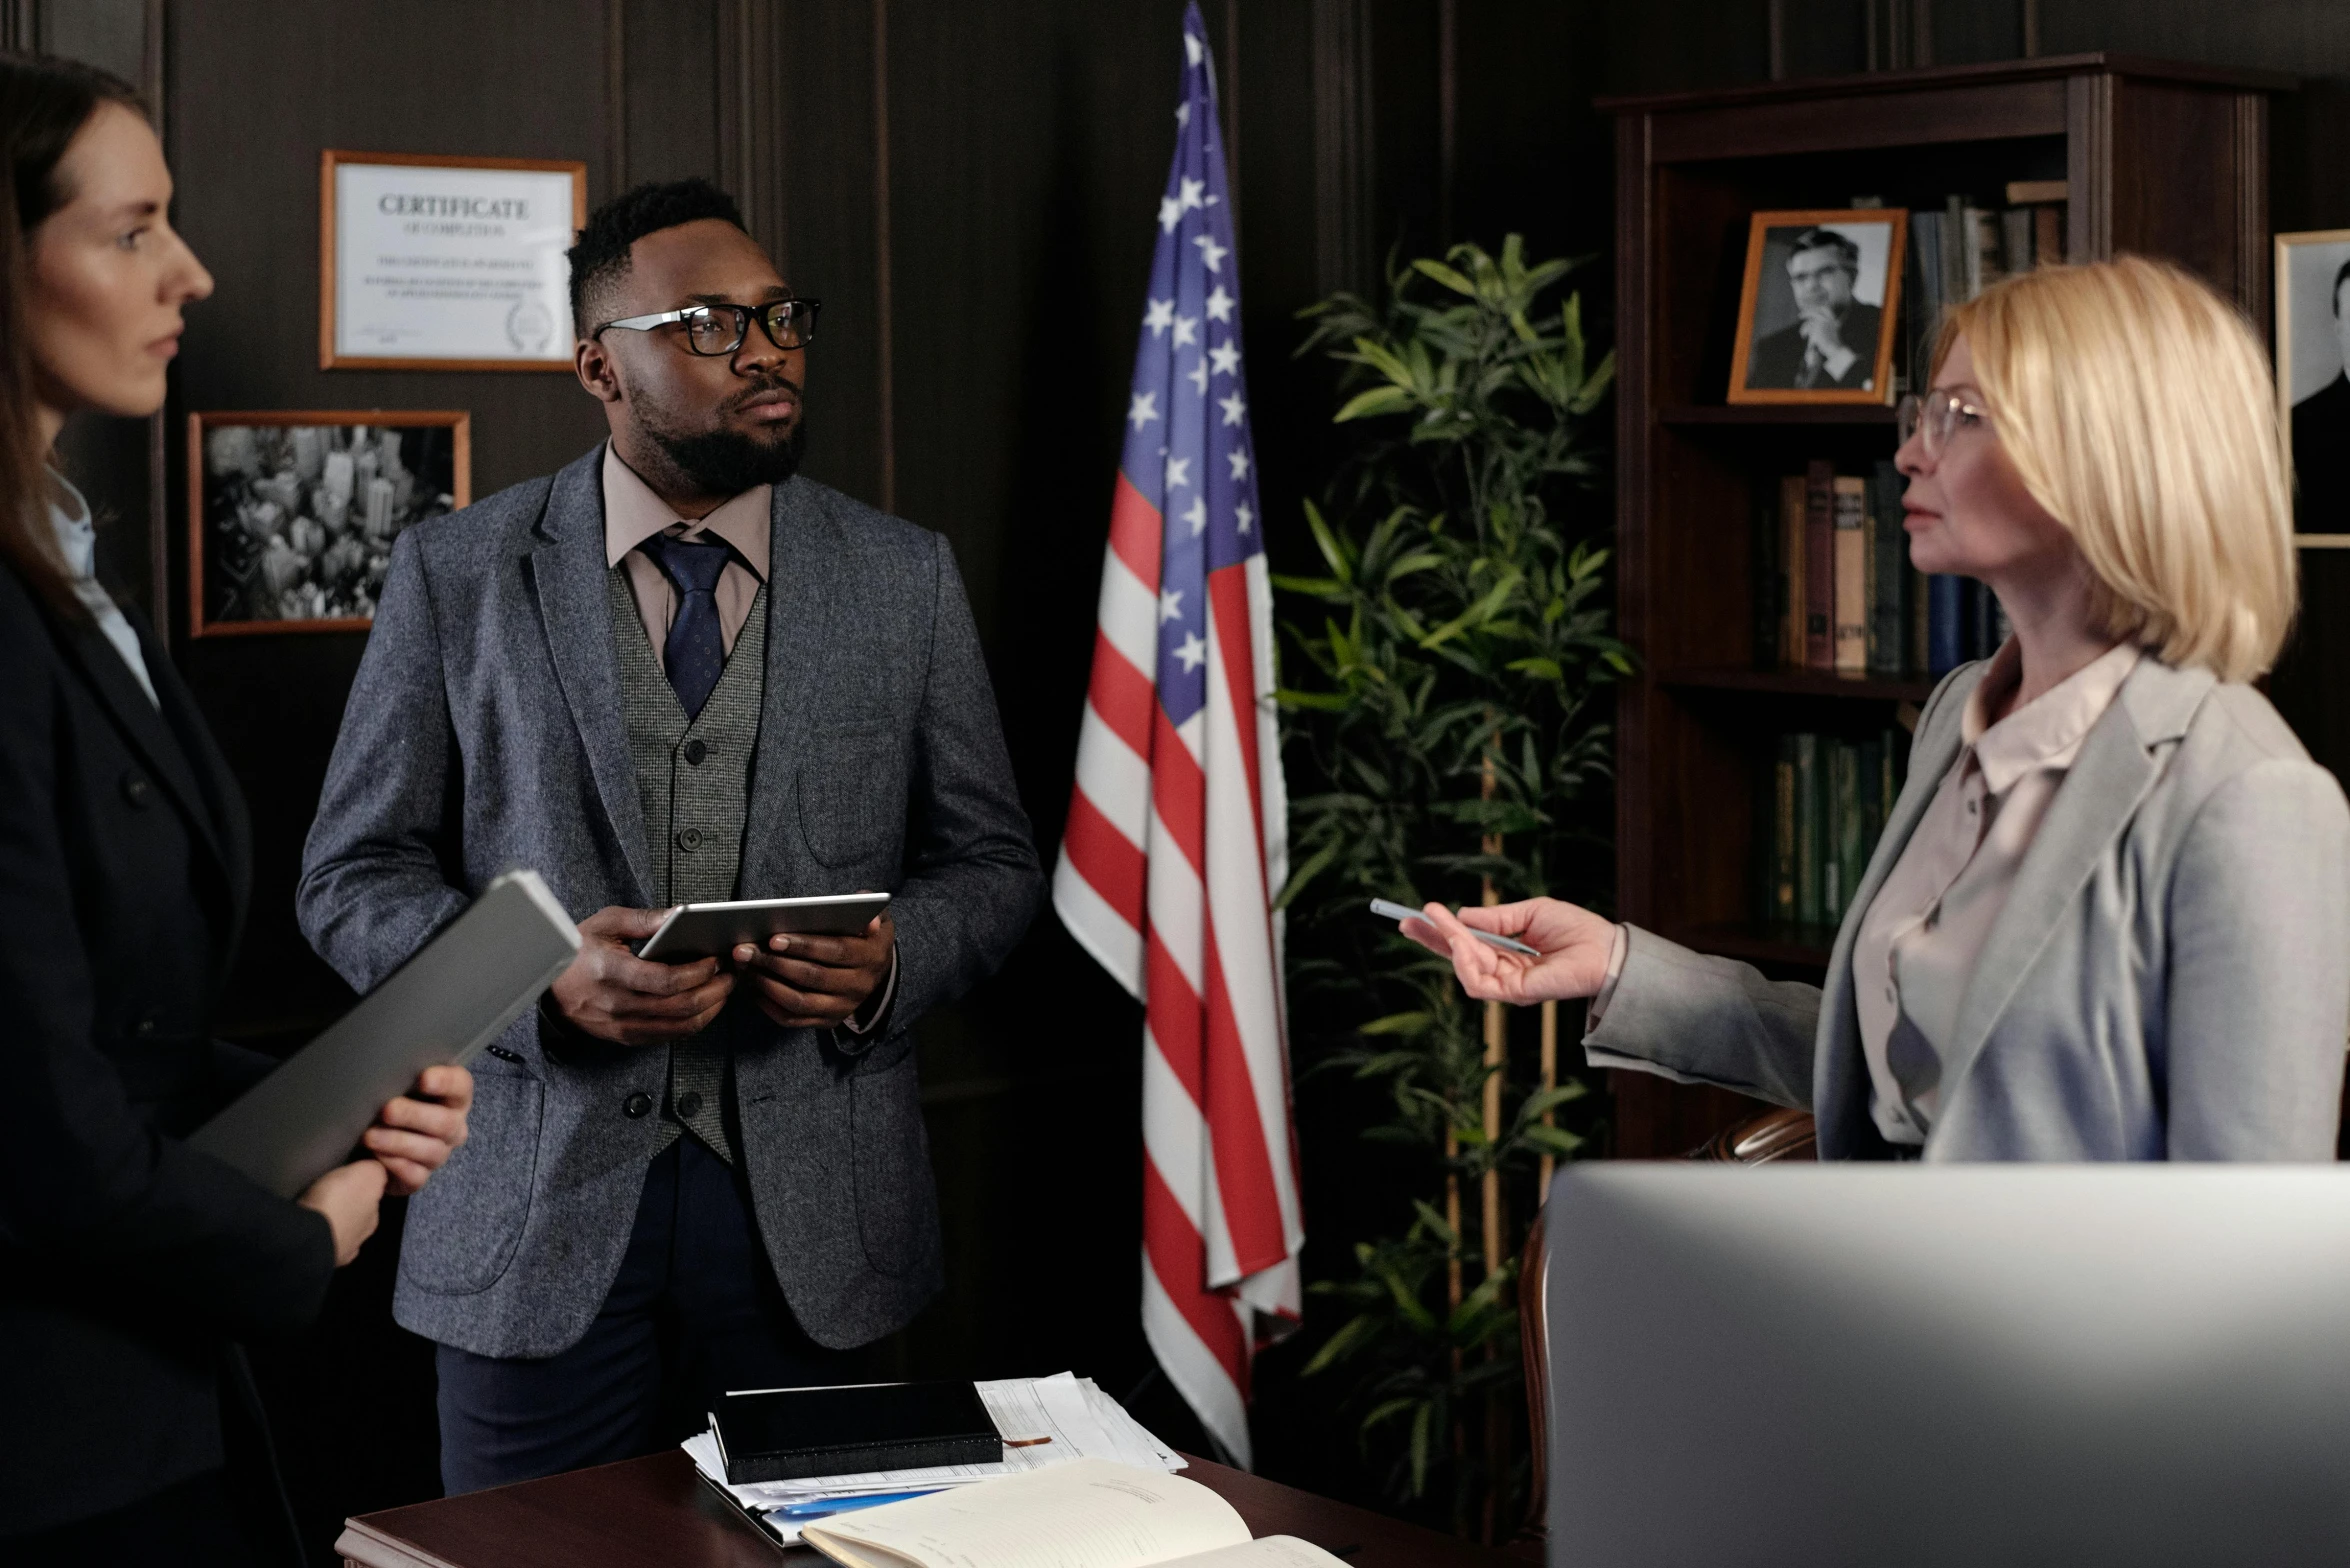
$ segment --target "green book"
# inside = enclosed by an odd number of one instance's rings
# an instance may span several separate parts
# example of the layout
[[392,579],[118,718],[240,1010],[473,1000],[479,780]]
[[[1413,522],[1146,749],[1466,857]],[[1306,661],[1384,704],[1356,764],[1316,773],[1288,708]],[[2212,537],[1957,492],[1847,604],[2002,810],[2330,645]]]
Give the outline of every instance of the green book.
[[1857,784],[1861,820],[1860,851],[1860,868],[1856,870],[1854,886],[1858,887],[1858,880],[1882,835],[1887,817],[1887,805],[1881,788],[1884,769],[1884,739],[1880,736],[1864,740],[1858,745]]
[[1795,916],[1799,923],[1816,925],[1826,922],[1822,900],[1825,829],[1825,794],[1819,761],[1819,737],[1809,733],[1793,735],[1794,764]]
[[1797,920],[1798,893],[1796,748],[1794,735],[1779,735],[1774,756],[1770,847],[1767,877],[1765,919],[1788,924]]
[[1858,746],[1841,738],[1826,743],[1829,767],[1828,834],[1824,858],[1827,862],[1825,909],[1827,922],[1841,921],[1857,888],[1866,857]]

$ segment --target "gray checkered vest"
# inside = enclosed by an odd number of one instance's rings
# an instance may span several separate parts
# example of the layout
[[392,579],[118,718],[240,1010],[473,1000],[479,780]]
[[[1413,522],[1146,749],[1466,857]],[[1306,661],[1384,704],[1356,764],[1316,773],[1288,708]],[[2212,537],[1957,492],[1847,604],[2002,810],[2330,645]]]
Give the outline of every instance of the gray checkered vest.
[[[622,563],[608,572],[608,592],[619,666],[621,702],[641,800],[657,906],[737,898],[750,778],[763,703],[766,592],[760,587],[719,680],[700,714],[690,724],[647,639]],[[671,1125],[660,1146],[665,1148],[683,1126],[731,1165],[734,1155],[725,1127],[724,1099],[731,1090],[728,1052],[723,1043],[696,1041],[670,1047],[669,1091],[662,1117]]]

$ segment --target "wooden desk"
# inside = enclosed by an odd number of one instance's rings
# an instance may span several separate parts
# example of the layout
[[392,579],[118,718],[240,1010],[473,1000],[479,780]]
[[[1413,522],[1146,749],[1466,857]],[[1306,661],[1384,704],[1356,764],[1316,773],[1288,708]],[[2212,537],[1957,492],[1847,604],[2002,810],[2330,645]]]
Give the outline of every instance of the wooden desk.
[[[761,1568],[824,1562],[814,1551],[783,1548],[748,1524],[700,1478],[683,1452],[669,1453],[350,1519],[336,1548],[352,1568]],[[1194,1458],[1185,1474],[1217,1491],[1242,1515],[1254,1535],[1290,1534],[1339,1553],[1350,1568],[1502,1568],[1525,1560]]]

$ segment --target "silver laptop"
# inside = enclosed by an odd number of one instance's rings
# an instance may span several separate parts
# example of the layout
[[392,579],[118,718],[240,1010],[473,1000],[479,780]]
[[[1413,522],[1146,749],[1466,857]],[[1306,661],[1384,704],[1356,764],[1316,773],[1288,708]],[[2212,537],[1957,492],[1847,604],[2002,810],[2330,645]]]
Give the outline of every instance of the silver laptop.
[[1641,1565],[2181,1565],[2350,1563],[2350,1167],[2094,1166],[1846,1166],[1742,1168],[1623,1163],[1569,1167],[1548,1205],[1551,1561],[1595,1568]]

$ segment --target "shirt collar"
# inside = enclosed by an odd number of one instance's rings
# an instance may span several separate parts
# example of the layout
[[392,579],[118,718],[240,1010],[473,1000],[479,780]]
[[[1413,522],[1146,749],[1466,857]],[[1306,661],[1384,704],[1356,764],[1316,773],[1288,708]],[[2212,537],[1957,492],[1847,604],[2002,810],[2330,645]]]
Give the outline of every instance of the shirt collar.
[[2001,795],[2024,775],[2037,769],[2068,769],[2088,733],[2102,717],[2142,657],[2142,649],[2131,641],[2116,645],[2048,691],[1994,723],[1987,721],[1993,700],[2013,690],[2021,678],[2020,648],[2012,636],[2001,646],[1966,703],[1961,726],[1962,739],[1972,748],[1989,794]]
[[[607,442],[600,472],[605,512],[605,541],[608,566],[615,566],[645,541],[684,521],[624,462]],[[762,583],[768,577],[770,564],[772,487],[763,483],[733,497],[702,519],[686,522],[685,538],[703,532],[725,543]]]
[[47,474],[51,487],[49,510],[51,523],[70,572],[78,580],[94,579],[95,573],[95,527],[87,500],[63,475],[52,469]]

